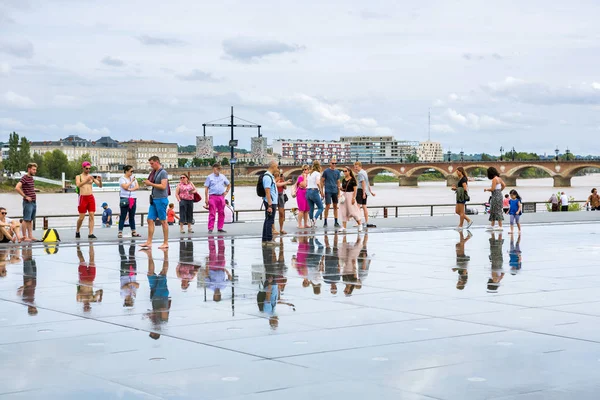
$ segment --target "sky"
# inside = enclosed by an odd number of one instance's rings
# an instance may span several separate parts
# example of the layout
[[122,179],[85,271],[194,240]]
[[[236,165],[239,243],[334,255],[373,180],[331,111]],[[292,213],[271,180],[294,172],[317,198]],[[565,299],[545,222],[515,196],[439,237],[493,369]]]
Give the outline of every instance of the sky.
[[[288,2],[284,1],[108,0],[0,0],[0,142],[13,130],[33,140],[58,139],[74,133],[91,140],[108,135],[117,140],[150,139],[194,145],[196,135],[202,135],[202,124],[228,116],[233,105],[237,117],[262,125],[262,134],[269,139],[336,139],[342,136],[369,135],[392,135],[400,140],[427,140],[430,125],[432,140],[441,142],[445,151],[498,154],[501,148],[552,154],[555,148],[581,154],[600,154],[600,25],[600,2],[574,0],[569,2],[525,1],[453,1],[349,0]],[[227,144],[230,132],[227,128],[207,128],[215,144]],[[241,146],[248,148],[255,129],[235,130]]]

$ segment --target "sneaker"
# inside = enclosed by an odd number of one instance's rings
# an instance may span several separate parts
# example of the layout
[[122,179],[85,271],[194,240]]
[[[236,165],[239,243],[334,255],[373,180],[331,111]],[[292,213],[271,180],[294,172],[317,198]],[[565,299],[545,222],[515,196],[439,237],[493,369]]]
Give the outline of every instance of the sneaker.
[[360,225],[358,227],[358,232],[362,232],[363,231],[363,227],[364,226]]
[[473,224],[473,220],[471,220],[467,225],[466,229],[469,229],[472,225]]
[[[346,228],[342,227],[338,230],[341,232],[347,231],[346,230]],[[360,232],[360,229],[359,230]]]
[[340,225],[337,221],[334,225],[335,228],[340,228]]
[[487,226],[489,227],[486,227],[486,231],[493,231],[494,229],[495,228],[491,226]]
[[97,239],[97,238],[94,234],[90,234],[89,236],[88,234],[88,239]]
[[464,228],[461,226],[456,226],[458,227],[454,228],[454,230],[458,231],[462,231]]
[[219,229],[218,232],[221,233],[225,233],[227,232],[223,229]]
[[211,234],[213,233],[213,230],[208,230],[208,233]]
[[80,232],[76,232],[75,237],[76,239],[80,239]]

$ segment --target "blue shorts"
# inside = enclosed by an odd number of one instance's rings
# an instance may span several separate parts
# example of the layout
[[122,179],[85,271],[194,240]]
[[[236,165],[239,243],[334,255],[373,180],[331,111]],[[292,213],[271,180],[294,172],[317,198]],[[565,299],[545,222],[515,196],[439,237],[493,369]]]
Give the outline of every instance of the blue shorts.
[[510,214],[510,225],[514,225],[516,221],[517,225],[520,221],[520,219],[521,215]]
[[333,193],[325,191],[325,204],[327,205],[332,203],[333,201],[333,204],[338,204],[338,193]]
[[162,221],[167,219],[167,212],[168,202],[169,202],[168,198],[153,198],[153,204],[150,204],[147,219],[150,220],[155,220],[157,219]]
[[33,221],[35,219],[37,206],[35,201],[33,202],[28,202],[24,200],[23,203],[23,220],[27,222]]

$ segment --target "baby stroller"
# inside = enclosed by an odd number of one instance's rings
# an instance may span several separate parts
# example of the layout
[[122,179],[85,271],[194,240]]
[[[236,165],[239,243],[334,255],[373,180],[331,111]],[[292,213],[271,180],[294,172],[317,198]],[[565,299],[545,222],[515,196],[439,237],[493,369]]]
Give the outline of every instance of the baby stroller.
[[490,214],[491,208],[491,195],[490,197],[486,203],[484,203],[484,208],[485,206],[484,213],[486,214]]

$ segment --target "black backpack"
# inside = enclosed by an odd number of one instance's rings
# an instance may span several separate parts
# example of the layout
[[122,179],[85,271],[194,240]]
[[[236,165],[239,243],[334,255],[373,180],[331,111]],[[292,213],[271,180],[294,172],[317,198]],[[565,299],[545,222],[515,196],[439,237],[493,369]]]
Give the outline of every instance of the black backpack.
[[256,192],[257,196],[261,197],[261,198],[266,196],[266,191],[264,186],[263,185],[263,179],[266,173],[265,171],[264,173],[260,174],[259,178],[257,182],[256,188]]

